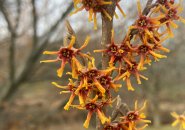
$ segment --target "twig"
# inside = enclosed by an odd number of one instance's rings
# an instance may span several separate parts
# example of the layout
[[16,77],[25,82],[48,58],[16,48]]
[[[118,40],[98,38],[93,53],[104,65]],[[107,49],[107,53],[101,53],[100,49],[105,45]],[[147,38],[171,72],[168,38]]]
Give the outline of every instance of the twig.
[[0,1],[0,10],[2,13],[8,26],[8,30],[10,34],[10,40],[9,55],[9,76],[10,84],[13,84],[15,79],[15,49],[16,37],[16,33],[14,28],[9,17],[9,15],[7,9],[6,10],[4,1]]
[[119,115],[124,116],[129,110],[128,105],[127,104],[122,102],[122,100],[118,94],[117,99],[117,103],[115,108],[112,113],[111,120],[113,123]]
[[[106,45],[111,43],[111,38],[112,32],[111,34],[113,27],[113,18],[115,10],[116,5],[115,1],[116,2],[115,0],[111,0],[112,4],[105,7],[105,9],[107,12],[112,18],[112,20],[111,20],[108,18],[107,17],[103,12],[101,13],[102,19],[102,37],[101,44],[103,48],[106,48]],[[109,58],[107,54],[105,52],[102,57],[102,69],[106,69],[108,66]],[[97,130],[101,130],[102,128],[102,126],[98,118],[96,118],[96,128]],[[104,113],[106,113],[106,109],[104,107]]]
[[37,45],[38,38],[37,35],[37,27],[38,19],[37,15],[36,2],[37,1],[33,0],[31,1],[32,7],[32,11],[33,25],[33,49],[32,47],[33,51]]

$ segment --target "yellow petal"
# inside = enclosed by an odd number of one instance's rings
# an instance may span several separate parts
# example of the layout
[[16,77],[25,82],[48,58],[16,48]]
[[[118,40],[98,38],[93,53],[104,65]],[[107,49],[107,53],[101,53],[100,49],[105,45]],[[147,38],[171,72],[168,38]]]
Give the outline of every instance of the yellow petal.
[[181,17],[180,16],[180,21],[184,23],[185,25],[185,19]]
[[75,36],[72,36],[71,40],[68,46],[68,47],[70,50],[73,46],[75,42],[76,38]]
[[154,51],[149,51],[151,55],[152,55],[157,58],[161,58],[159,59],[163,58],[167,58],[167,56],[155,53]]
[[173,122],[172,125],[172,126],[176,126],[179,122],[179,120],[177,120]]
[[96,13],[94,13],[94,30],[97,30],[97,22]]
[[78,12],[84,9],[84,6],[83,6],[79,8],[76,8],[76,10],[74,12],[70,13],[70,16],[77,13]]
[[64,107],[65,110],[69,110],[69,108],[73,101],[75,97],[75,94],[71,94],[71,95],[68,102],[67,103]]
[[173,28],[177,29],[178,27],[178,25],[173,22],[170,22],[170,24],[171,24]]
[[98,109],[97,108],[97,113],[100,120],[103,125],[107,120],[108,120],[102,112]]
[[88,44],[90,40],[90,36],[87,36],[85,41],[84,44],[78,49],[80,50],[84,49]]
[[136,99],[135,104],[135,110],[139,109],[138,108],[138,101]]
[[104,8],[103,11],[103,12],[106,17],[107,15],[107,17],[111,22],[112,18]]
[[90,121],[92,116],[92,112],[88,112],[87,118],[86,119],[83,125],[86,129],[87,127],[88,129]]
[[52,82],[53,85],[59,88],[65,89],[69,87],[67,86],[62,86],[55,82]]
[[61,66],[57,71],[57,73],[58,77],[62,77],[64,69],[66,62],[62,62]]
[[96,80],[95,81],[95,85],[102,94],[106,93],[105,92],[105,90],[101,84]]
[[179,116],[176,112],[172,112],[171,115],[175,118],[177,119]]
[[143,111],[146,107],[147,101],[145,101],[142,107],[139,111]]
[[90,9],[89,12],[89,16],[88,20],[91,21],[92,21],[93,11],[93,9]]
[[142,12],[140,0],[137,0],[137,6],[139,14],[140,15],[142,15]]
[[58,54],[58,51],[44,51],[43,54],[53,55],[54,54]]
[[81,94],[78,95],[78,96],[80,104],[80,105],[84,105],[85,103],[83,98]]
[[40,63],[44,63],[57,62],[59,60],[57,59],[53,60],[46,60],[40,61]]
[[131,84],[131,82],[129,78],[126,78],[127,87],[129,91],[134,91],[134,89]]
[[126,17],[126,15],[122,9],[119,4],[116,4],[116,5],[120,11],[123,16]]

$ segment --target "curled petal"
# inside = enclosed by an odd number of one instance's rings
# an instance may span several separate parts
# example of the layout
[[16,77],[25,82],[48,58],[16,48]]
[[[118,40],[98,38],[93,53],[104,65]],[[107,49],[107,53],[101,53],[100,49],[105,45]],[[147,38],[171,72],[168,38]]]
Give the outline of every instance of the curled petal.
[[52,82],[52,84],[58,88],[67,89],[69,87],[67,86],[62,86],[55,82]]
[[79,8],[76,8],[76,10],[74,12],[70,13],[70,16],[77,13],[78,12],[84,9],[84,6],[83,6]]
[[57,59],[53,59],[55,60],[45,60],[39,62],[41,63],[45,63],[56,62],[60,60]]
[[69,110],[69,108],[71,105],[75,97],[75,94],[71,94],[71,95],[68,102],[67,103],[64,107],[65,110]]
[[152,55],[157,58],[167,58],[167,56],[155,53],[154,51],[149,51],[151,55]]
[[75,42],[76,38],[75,36],[72,36],[71,40],[68,46],[68,47],[70,50],[73,46]]
[[179,120],[175,120],[172,124],[172,126],[176,126],[179,122]]
[[97,22],[96,13],[94,13],[94,30],[97,30]]
[[107,17],[111,22],[112,18],[109,14],[104,8],[103,11],[103,12],[106,17]]
[[102,124],[103,124],[108,120],[105,116],[104,113],[102,113],[98,108],[97,110],[97,114]]
[[137,6],[139,14],[140,15],[142,15],[142,12],[140,0],[137,0]]
[[143,111],[146,107],[147,101],[145,101],[142,107],[139,111]]
[[83,125],[86,129],[87,127],[88,129],[90,121],[92,116],[92,112],[88,112],[87,118],[86,119]]
[[116,5],[120,11],[123,16],[126,17],[126,15],[118,3]]
[[128,90],[130,91],[134,91],[134,89],[131,84],[131,82],[129,78],[126,78],[126,82]]
[[177,119],[179,116],[176,112],[172,112],[171,115],[175,118]]
[[63,60],[61,64],[61,66],[57,71],[57,73],[58,77],[62,77],[64,69],[66,63],[67,62]]
[[59,51],[44,51],[43,54],[54,55],[59,53]]
[[84,49],[88,44],[90,40],[90,36],[87,36],[85,41],[84,44],[78,49],[80,50]]
[[105,89],[96,79],[95,81],[95,85],[102,94],[106,93],[105,92]]

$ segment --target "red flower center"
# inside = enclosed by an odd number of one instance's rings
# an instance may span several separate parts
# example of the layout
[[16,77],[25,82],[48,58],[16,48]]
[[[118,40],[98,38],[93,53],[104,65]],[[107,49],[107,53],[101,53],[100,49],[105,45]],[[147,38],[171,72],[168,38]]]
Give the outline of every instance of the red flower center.
[[95,68],[94,70],[91,70],[86,73],[87,77],[90,79],[94,78],[98,76],[98,72]]
[[106,126],[105,125],[104,130],[113,130],[114,128],[115,127],[108,125],[110,126]]
[[118,46],[117,46],[113,44],[114,45],[109,46],[108,51],[109,54],[115,54],[118,50]]
[[149,46],[143,45],[142,45],[138,48],[139,52],[140,53],[144,53],[145,54],[150,50]]
[[67,48],[62,48],[59,52],[59,58],[62,59],[62,58],[71,59],[74,54],[74,51]]
[[139,18],[137,22],[137,26],[144,28],[148,26],[149,25],[149,21],[148,21],[147,17],[143,16]]
[[127,115],[126,119],[129,121],[134,121],[138,119],[138,114],[134,112],[129,112]]
[[93,103],[90,103],[86,104],[86,109],[92,111],[96,110],[97,109],[97,105]]
[[167,18],[171,19],[176,17],[177,11],[175,9],[171,9],[168,11]]
[[129,70],[131,72],[135,72],[137,69],[138,64],[136,62],[132,62],[131,61],[132,65],[131,67],[128,63],[127,66],[127,70]]
[[109,85],[110,84],[110,80],[111,80],[109,76],[103,76],[99,78],[100,84],[104,86]]
[[97,5],[98,7],[98,2],[95,0],[82,0],[82,2],[85,7],[85,8],[87,11],[91,8],[96,8]]
[[167,0],[158,0],[158,4],[159,2],[162,6],[163,5],[167,3]]

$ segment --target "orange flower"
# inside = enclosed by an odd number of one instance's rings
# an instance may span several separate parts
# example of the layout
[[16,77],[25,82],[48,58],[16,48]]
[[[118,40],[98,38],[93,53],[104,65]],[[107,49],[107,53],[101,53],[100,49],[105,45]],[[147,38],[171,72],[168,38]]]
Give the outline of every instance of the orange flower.
[[117,76],[114,80],[116,81],[122,79],[126,81],[127,87],[129,91],[134,91],[134,89],[131,83],[130,77],[132,76],[130,75],[134,75],[136,77],[138,84],[141,84],[141,79],[139,78],[142,78],[146,80],[147,80],[149,79],[139,73],[140,70],[138,70],[138,65],[137,63],[132,61],[131,64],[132,62],[132,66],[131,66],[127,64],[126,65],[125,67],[121,67],[117,70],[119,70],[119,74]]
[[87,128],[89,127],[89,124],[93,113],[96,113],[97,114],[99,119],[100,119],[101,123],[104,124],[108,119],[105,115],[102,109],[104,106],[109,104],[110,102],[107,103],[105,100],[105,102],[101,101],[98,101],[98,96],[94,96],[96,97],[93,99],[88,99],[89,101],[84,105],[71,105],[74,107],[78,109],[85,110],[89,111],[88,112],[86,120],[84,123],[84,127]]
[[[151,55],[156,60],[163,58],[167,58],[167,56],[156,53],[153,48],[153,45],[147,44],[145,45],[141,44],[143,45],[139,45],[139,46],[135,48],[136,53],[140,56],[140,61],[138,65],[138,69],[141,70],[143,69],[145,61],[145,59]],[[155,47],[157,47],[156,45]]]
[[[80,84],[75,92],[78,96],[79,91],[84,88],[88,89],[89,86],[93,87],[94,90],[94,87],[98,89],[100,93],[105,94],[106,90],[105,89],[97,79],[100,75],[105,75],[113,71],[111,70],[114,70],[114,67],[103,70],[98,70],[95,65],[94,60],[91,62],[89,62],[88,67],[89,68],[84,68],[80,70],[79,69],[79,74]],[[90,82],[90,86],[89,84]]]
[[65,110],[69,110],[69,108],[71,105],[75,97],[78,96],[79,100],[80,105],[81,104],[85,104],[87,98],[90,94],[90,89],[82,89],[80,90],[78,95],[75,94],[76,89],[77,89],[78,84],[77,82],[73,82],[70,78],[69,81],[70,81],[67,86],[62,86],[55,82],[52,82],[53,85],[61,89],[64,89],[59,93],[62,94],[67,94],[65,93],[69,94],[67,93],[71,94],[71,95],[68,102],[67,103],[64,107]]
[[61,61],[62,63],[61,62],[61,66],[57,71],[57,73],[59,77],[62,77],[65,66],[68,63],[70,63],[72,70],[72,76],[73,78],[77,78],[76,71],[78,69],[82,68],[82,66],[80,62],[78,61],[77,56],[84,57],[90,59],[92,58],[87,55],[82,53],[81,54],[81,50],[86,47],[90,39],[90,37],[88,36],[85,41],[83,45],[78,49],[75,49],[73,46],[73,45],[75,42],[76,39],[73,35],[71,41],[68,46],[69,47],[62,47],[58,50],[60,51],[44,51],[43,54],[55,55],[59,56],[56,59],[52,60],[48,60],[40,61],[40,63],[44,63],[53,62]]
[[119,84],[115,84],[111,77],[108,75],[103,75],[97,78],[99,82],[105,89],[105,90],[110,91],[111,87],[112,88],[116,91],[123,85]]
[[158,3],[163,6],[167,8],[171,8],[169,7],[174,4],[174,0],[169,0],[171,1],[167,0],[157,0],[157,4]]
[[176,119],[172,124],[172,126],[177,126],[175,125],[180,124],[180,130],[185,130],[185,115],[183,114],[184,115],[179,115],[175,112],[172,112],[171,115]]
[[136,100],[135,105],[135,110],[133,111],[129,111],[126,116],[122,117],[121,118],[124,124],[127,124],[129,128],[128,130],[132,130],[136,128],[136,123],[141,122],[147,123],[141,128],[143,129],[147,126],[149,125],[147,124],[152,122],[149,120],[144,119],[146,118],[145,114],[142,112],[146,106],[146,101],[145,101],[143,106],[139,109],[138,107],[138,103]]
[[66,86],[62,86],[56,83],[57,82],[52,82],[52,84],[61,89],[65,89],[61,91],[60,94],[67,93],[71,93],[71,95],[68,102],[67,103],[64,107],[65,110],[69,110],[69,108],[73,101],[75,97],[75,93],[74,92],[76,89],[76,83],[75,83],[70,79],[68,80],[70,81],[69,84]]
[[170,36],[173,37],[174,35],[171,29],[171,25],[173,28],[178,28],[178,25],[174,23],[174,20],[178,20],[184,23],[185,25],[185,19],[178,15],[182,12],[183,9],[181,5],[182,3],[182,1],[180,0],[181,1],[177,4],[172,4],[174,5],[170,6],[170,8],[166,8],[162,6],[161,8],[163,9],[164,13],[163,19],[162,17],[160,21],[162,24],[166,24],[167,28],[168,31]]
[[129,33],[131,30],[135,29],[139,31],[139,36],[140,34],[143,38],[147,33],[152,39],[153,37],[153,31],[152,33],[151,29],[158,28],[160,24],[160,22],[159,21],[162,16],[161,17],[153,18],[146,16],[142,14],[141,5],[139,0],[137,0],[137,9],[138,7],[139,18],[137,19],[135,24],[129,27],[129,31],[130,29]]
[[108,45],[106,49],[100,50],[94,50],[94,52],[103,52],[108,54],[110,58],[109,62],[109,66],[111,67],[115,65],[117,61],[118,62],[119,60],[119,65],[122,65],[122,62],[125,62],[131,66],[132,66],[132,65],[128,58],[128,54],[131,50],[130,51],[129,44],[131,44],[127,41],[123,41],[123,45],[122,43],[120,46],[116,44],[115,45],[114,38],[114,30],[112,30],[112,34],[111,43]]
[[[97,29],[97,23],[96,14],[102,12],[111,20],[112,19],[110,15],[108,13],[104,8],[103,5],[109,5],[113,3],[111,2],[108,1],[108,2],[104,0],[73,0],[74,2],[75,11],[72,13],[70,14],[74,14],[84,9],[89,12],[89,21],[95,20],[94,21],[94,29]],[[76,6],[79,4],[83,4],[82,5],[81,7]]]

